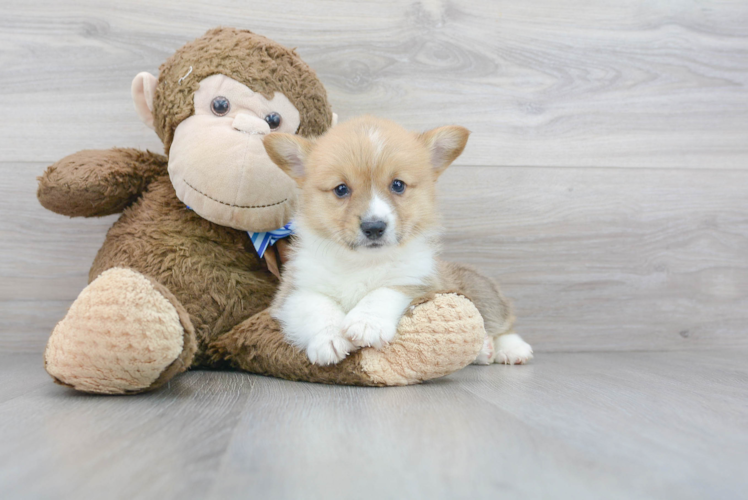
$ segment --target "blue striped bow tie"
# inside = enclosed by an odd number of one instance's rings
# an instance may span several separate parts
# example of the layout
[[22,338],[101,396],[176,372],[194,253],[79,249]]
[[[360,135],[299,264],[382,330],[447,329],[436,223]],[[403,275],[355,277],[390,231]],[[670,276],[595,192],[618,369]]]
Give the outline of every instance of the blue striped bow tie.
[[260,258],[262,258],[268,247],[273,245],[280,239],[285,238],[293,234],[292,222],[290,222],[281,228],[275,230],[264,232],[247,232]]

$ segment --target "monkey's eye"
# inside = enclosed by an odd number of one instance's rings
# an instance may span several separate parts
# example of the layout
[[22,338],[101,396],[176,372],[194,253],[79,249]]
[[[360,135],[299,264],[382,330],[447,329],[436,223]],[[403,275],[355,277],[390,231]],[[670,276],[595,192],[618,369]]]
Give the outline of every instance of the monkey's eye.
[[340,198],[346,197],[350,192],[350,190],[346,184],[341,184],[336,187],[333,190],[337,197]]
[[228,99],[222,96],[219,96],[214,98],[211,104],[211,111],[217,116],[223,116],[227,114],[230,110],[230,103]]
[[270,114],[266,115],[264,119],[268,124],[271,130],[277,129],[281,123],[281,115],[276,112],[271,112]]
[[392,182],[391,186],[391,190],[395,193],[397,194],[401,194],[405,191],[406,185],[404,182],[398,179],[396,179]]

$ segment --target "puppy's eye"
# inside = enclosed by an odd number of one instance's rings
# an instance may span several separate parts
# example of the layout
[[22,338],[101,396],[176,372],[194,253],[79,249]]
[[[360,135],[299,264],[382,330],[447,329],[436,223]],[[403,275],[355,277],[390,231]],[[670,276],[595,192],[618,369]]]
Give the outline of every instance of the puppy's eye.
[[273,112],[265,116],[265,120],[268,124],[271,130],[276,129],[280,126],[281,122],[281,116],[277,112]]
[[404,182],[398,179],[396,179],[392,182],[391,186],[391,190],[395,193],[397,194],[401,194],[405,191],[406,185]]
[[346,184],[341,184],[336,187],[333,190],[337,197],[340,198],[346,197],[350,192],[350,190]]
[[211,103],[211,111],[217,116],[223,116],[227,114],[230,110],[230,103],[228,99],[222,96],[217,96],[219,97],[215,97]]

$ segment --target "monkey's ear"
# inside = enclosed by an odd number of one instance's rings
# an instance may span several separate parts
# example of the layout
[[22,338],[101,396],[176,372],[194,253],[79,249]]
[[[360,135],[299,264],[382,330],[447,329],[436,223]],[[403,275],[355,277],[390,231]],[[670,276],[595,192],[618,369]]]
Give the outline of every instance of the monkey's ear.
[[300,136],[294,134],[278,133],[272,133],[265,136],[263,140],[263,145],[271,160],[300,185],[306,176],[305,165],[308,156],[311,151],[313,146],[312,142]]
[[431,162],[436,175],[439,176],[463,151],[466,145],[470,131],[463,127],[457,126],[443,126],[420,134],[419,138],[425,143],[431,154]]
[[332,112],[332,118],[331,127],[333,127],[337,125],[338,123],[338,117],[337,113]]
[[131,87],[132,96],[136,111],[142,121],[151,129],[155,129],[154,125],[153,106],[153,100],[158,82],[158,78],[147,72],[140,72],[133,80]]

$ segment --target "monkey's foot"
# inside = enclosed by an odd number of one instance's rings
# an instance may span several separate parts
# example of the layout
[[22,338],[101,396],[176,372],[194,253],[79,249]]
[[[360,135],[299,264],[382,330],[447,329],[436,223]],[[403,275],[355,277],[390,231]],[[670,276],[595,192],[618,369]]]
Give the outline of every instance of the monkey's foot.
[[377,350],[369,348],[361,350],[359,360],[362,370],[375,385],[407,385],[448,375],[472,363],[481,350],[486,336],[482,317],[472,302],[464,297],[456,294],[437,294],[433,299],[416,306],[401,319],[395,340],[382,350]]
[[59,383],[84,392],[107,394],[121,394],[141,392],[156,388],[189,367],[196,350],[194,331],[186,311],[166,288],[132,269],[114,268],[104,272],[84,289],[54,330],[48,342],[44,357],[46,371]]

